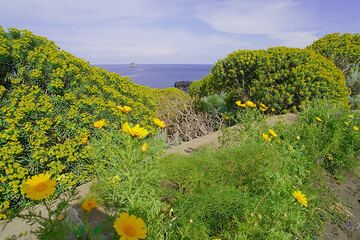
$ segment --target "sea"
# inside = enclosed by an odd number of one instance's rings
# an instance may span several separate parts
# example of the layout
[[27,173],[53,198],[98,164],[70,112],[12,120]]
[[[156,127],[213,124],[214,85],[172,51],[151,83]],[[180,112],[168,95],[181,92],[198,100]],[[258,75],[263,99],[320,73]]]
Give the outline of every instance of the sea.
[[154,88],[162,88],[173,87],[175,82],[180,81],[194,81],[199,80],[209,74],[211,69],[212,65],[208,64],[139,64],[134,67],[130,67],[130,64],[108,64],[104,65],[96,65],[109,71],[118,73],[123,76],[127,76],[131,78],[135,83],[147,86]]

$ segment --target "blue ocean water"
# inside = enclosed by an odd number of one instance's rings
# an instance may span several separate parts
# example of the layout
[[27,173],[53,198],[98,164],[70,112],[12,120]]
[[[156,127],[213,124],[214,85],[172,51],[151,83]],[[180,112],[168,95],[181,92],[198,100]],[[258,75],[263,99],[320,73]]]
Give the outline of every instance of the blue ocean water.
[[198,80],[209,74],[212,65],[204,64],[140,64],[133,68],[130,67],[130,64],[111,64],[107,65],[97,65],[109,71],[118,73],[123,76],[127,76],[131,78],[135,83],[155,88],[160,88],[173,87],[176,81],[193,81]]

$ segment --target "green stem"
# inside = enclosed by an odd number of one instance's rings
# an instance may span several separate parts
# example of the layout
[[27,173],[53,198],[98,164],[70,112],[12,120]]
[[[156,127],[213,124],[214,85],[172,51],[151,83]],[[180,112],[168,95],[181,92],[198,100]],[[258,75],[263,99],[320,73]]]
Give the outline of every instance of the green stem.
[[46,206],[46,208],[48,212],[48,218],[51,222],[52,220],[52,218],[53,214],[51,208],[52,207],[48,205],[46,200],[43,201],[45,208]]

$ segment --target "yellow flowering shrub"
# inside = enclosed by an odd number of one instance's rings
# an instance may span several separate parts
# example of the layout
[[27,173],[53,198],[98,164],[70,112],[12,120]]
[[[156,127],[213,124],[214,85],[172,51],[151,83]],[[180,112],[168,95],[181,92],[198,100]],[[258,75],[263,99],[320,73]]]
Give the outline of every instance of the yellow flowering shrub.
[[[119,127],[121,123],[128,121],[138,123],[145,127],[150,133],[157,131],[152,122],[156,109],[158,97],[177,90],[167,90],[153,89],[134,84],[130,79],[92,66],[87,62],[74,56],[67,52],[62,50],[51,41],[35,35],[28,31],[13,29],[6,31],[0,27],[0,181],[0,209],[15,209],[21,207],[22,193],[21,185],[28,177],[38,173],[47,172],[64,188],[68,188],[74,185],[91,179],[94,165],[87,149],[87,144],[91,139],[95,131],[104,131],[93,126],[96,121],[102,120],[106,121],[106,127]],[[133,110],[125,114],[117,106],[127,106]],[[10,207],[7,206],[10,201]]]
[[347,33],[343,34],[337,33],[331,33],[333,34],[328,34],[321,38],[315,41],[310,45],[306,47],[312,50],[317,53],[318,53],[331,60],[342,70],[347,74],[349,73],[352,68],[357,68],[359,64],[360,54],[360,34],[358,33],[353,34]]
[[348,103],[349,92],[346,86],[344,73],[334,65],[331,61],[320,55],[310,50],[284,47],[275,47],[264,50],[239,50],[229,54],[226,58],[218,60],[212,69],[210,74],[201,80],[194,83],[190,86],[190,94],[200,97],[217,93],[226,93],[230,95],[229,99],[232,106],[235,99],[250,99],[256,102],[262,103],[267,106],[271,106],[277,113],[291,111],[299,110],[301,105],[309,103],[312,99],[319,98],[325,98]]

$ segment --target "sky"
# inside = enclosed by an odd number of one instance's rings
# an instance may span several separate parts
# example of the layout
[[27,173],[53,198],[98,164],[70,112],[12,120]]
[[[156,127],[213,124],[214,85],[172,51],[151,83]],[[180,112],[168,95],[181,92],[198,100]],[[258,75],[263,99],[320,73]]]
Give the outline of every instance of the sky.
[[230,52],[240,49],[260,49],[275,46],[304,47],[327,33],[338,32],[348,32],[353,33],[360,32],[360,0],[196,0],[0,0],[0,25],[5,28],[12,27],[29,30],[38,35],[44,36],[54,41],[63,49],[94,64],[127,64],[131,62],[153,64],[211,64],[224,57]]

